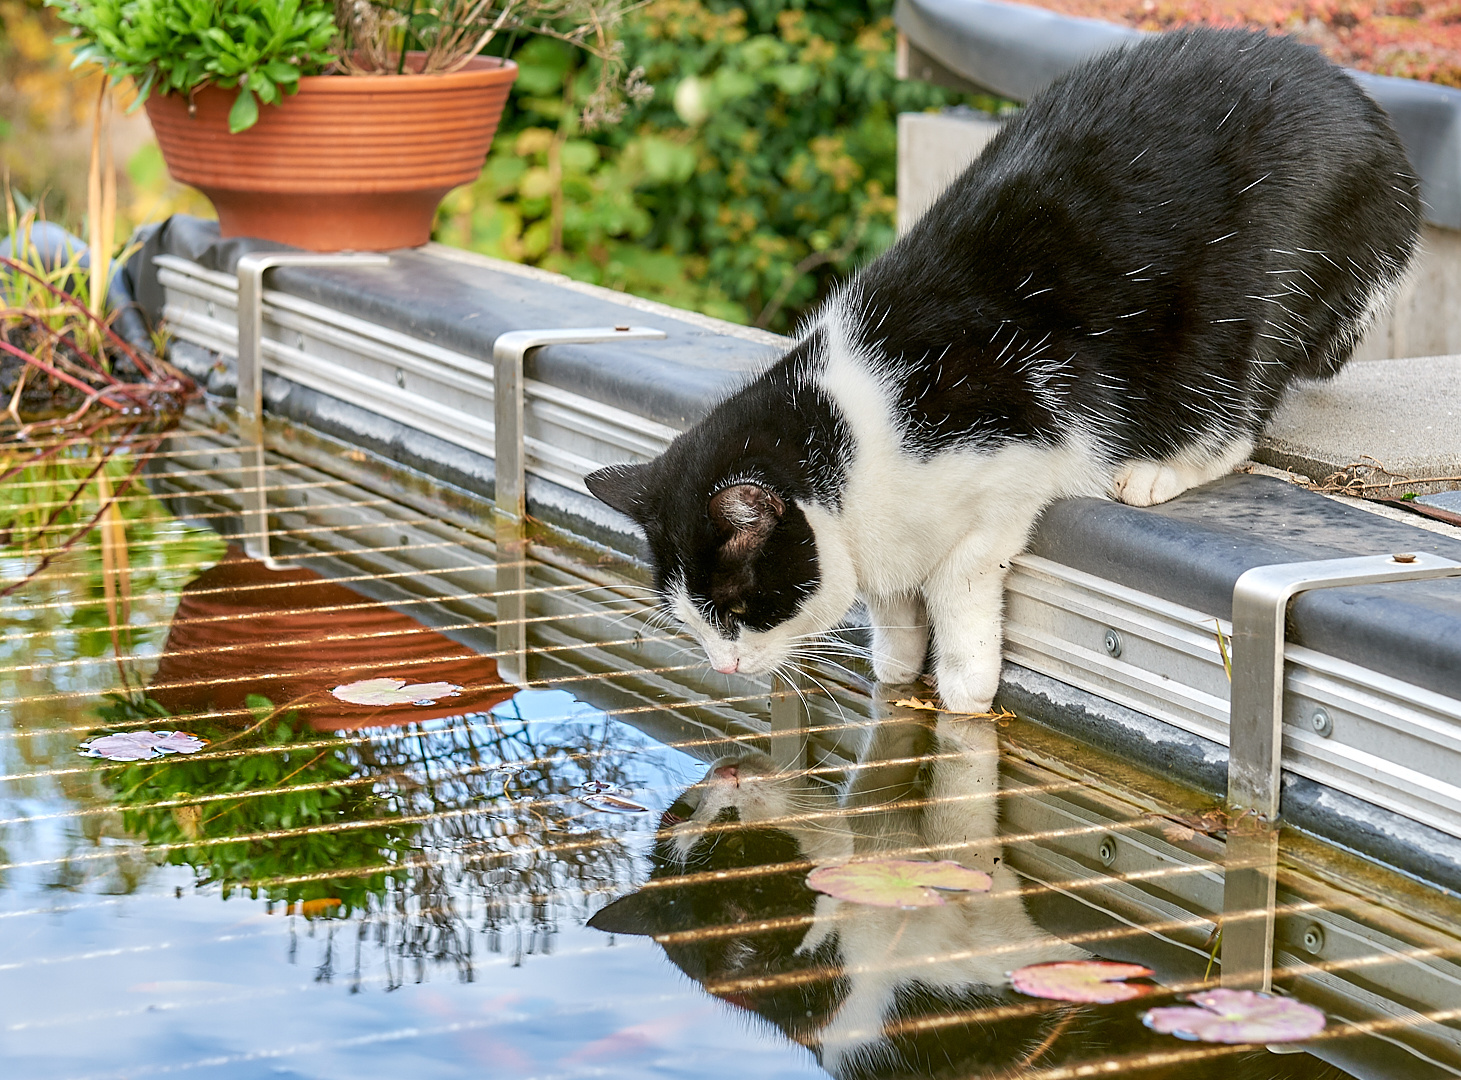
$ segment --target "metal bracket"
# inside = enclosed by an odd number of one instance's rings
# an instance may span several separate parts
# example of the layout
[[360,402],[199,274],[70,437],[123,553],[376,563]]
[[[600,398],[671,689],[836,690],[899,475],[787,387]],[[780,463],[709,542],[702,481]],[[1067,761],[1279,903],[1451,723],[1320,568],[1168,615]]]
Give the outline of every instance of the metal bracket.
[[237,419],[244,476],[241,484],[243,545],[246,554],[273,569],[279,568],[270,556],[263,437],[263,284],[265,271],[277,267],[385,266],[390,262],[388,255],[362,253],[262,252],[243,254],[238,260],[236,268],[238,287],[237,314]]
[[494,534],[496,547],[497,663],[499,676],[506,682],[524,686],[527,682],[526,571],[526,510],[524,432],[524,361],[530,349],[553,344],[589,344],[625,340],[659,340],[667,336],[663,330],[641,327],[619,326],[602,328],[509,331],[494,341],[495,483]]
[[1221,983],[1224,987],[1269,989],[1271,984],[1280,800],[1285,627],[1289,601],[1302,592],[1332,587],[1461,576],[1461,563],[1422,552],[1278,564],[1253,568],[1239,577],[1233,592],[1232,677],[1229,734],[1228,802],[1231,815],[1225,873]]

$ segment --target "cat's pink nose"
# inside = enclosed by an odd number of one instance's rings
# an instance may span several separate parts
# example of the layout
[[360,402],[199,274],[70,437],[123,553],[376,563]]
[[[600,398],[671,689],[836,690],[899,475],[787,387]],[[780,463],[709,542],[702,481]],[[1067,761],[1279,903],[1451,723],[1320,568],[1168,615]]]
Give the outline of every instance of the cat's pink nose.
[[714,667],[717,672],[725,674],[735,673],[738,669],[738,659],[733,659],[728,662],[714,663]]

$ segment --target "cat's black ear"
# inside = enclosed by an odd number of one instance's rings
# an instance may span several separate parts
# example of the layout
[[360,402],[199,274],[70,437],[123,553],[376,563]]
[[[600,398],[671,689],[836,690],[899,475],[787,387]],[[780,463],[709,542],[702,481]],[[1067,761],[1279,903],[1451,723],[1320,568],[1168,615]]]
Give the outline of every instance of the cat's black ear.
[[723,534],[728,536],[724,546],[728,553],[734,555],[748,555],[760,547],[775,528],[785,511],[785,501],[771,491],[754,483],[743,483],[730,486],[719,491],[709,499],[708,510],[711,520]]
[[653,894],[656,890],[640,890],[628,894],[608,904],[588,920],[587,926],[606,933],[630,936],[650,936],[661,931],[657,917],[662,914]]
[[585,483],[591,493],[602,502],[638,521],[645,510],[645,495],[650,465],[626,463],[605,467],[585,476]]

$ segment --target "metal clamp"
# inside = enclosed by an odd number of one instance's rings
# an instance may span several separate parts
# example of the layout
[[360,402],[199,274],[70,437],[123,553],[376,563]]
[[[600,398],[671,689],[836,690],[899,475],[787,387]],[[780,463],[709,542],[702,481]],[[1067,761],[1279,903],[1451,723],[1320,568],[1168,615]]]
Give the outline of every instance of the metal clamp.
[[1461,576],[1461,563],[1422,552],[1278,564],[1253,568],[1239,577],[1233,592],[1232,677],[1229,734],[1228,801],[1231,815],[1225,874],[1221,980],[1224,987],[1269,989],[1271,982],[1280,800],[1285,627],[1289,601],[1302,592],[1332,587]]
[[246,554],[273,569],[279,568],[270,556],[263,440],[263,281],[266,270],[277,267],[385,266],[391,261],[387,255],[372,253],[261,252],[244,254],[237,261],[237,419],[244,476],[241,484],[243,545]]
[[503,334],[494,341],[495,483],[494,534],[496,547],[497,667],[502,680],[522,686],[527,682],[526,588],[526,510],[524,432],[524,361],[530,349],[553,344],[589,344],[623,340],[659,340],[667,336],[663,330],[641,327],[619,326],[599,328],[512,331]]

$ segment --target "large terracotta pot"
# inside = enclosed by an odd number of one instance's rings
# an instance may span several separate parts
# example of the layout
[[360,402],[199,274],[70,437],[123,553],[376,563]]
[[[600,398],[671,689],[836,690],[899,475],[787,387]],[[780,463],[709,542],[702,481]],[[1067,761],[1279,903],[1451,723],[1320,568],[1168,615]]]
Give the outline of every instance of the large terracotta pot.
[[479,176],[517,68],[513,62],[478,56],[463,70],[451,74],[364,76],[329,75],[301,77],[298,91],[278,106],[261,106],[259,122],[245,132],[230,134],[226,120],[237,92],[210,86],[194,93],[191,113],[187,97],[174,94],[149,96],[146,109],[172,177],[207,194],[218,211],[222,237],[259,237],[313,250],[381,250],[427,243],[437,205],[448,191]]

